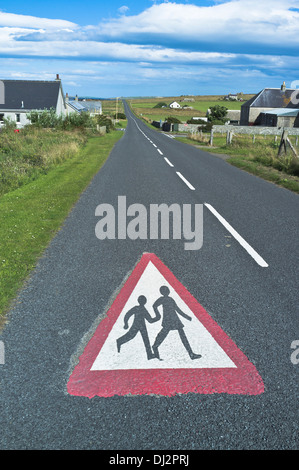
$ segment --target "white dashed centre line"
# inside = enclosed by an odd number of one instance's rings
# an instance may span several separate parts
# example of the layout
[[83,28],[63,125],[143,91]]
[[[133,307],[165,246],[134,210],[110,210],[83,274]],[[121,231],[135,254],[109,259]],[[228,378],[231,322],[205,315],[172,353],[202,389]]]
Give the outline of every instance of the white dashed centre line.
[[169,166],[174,167],[174,166],[165,156],[164,158],[166,162],[167,162]]
[[189,189],[194,190],[196,189],[191,185],[191,184],[180,172],[176,172],[177,174],[184,182],[189,188]]

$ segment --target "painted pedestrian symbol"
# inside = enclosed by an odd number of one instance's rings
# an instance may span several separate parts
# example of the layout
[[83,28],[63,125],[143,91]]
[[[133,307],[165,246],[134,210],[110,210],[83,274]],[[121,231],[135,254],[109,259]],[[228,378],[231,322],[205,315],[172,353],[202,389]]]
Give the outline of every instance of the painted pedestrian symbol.
[[[156,358],[161,360],[158,349],[165,339],[171,330],[176,330],[187,352],[192,360],[202,358],[201,354],[195,354],[192,350],[184,330],[184,325],[177,315],[181,315],[185,320],[192,321],[191,317],[183,312],[178,306],[174,299],[169,296],[171,290],[166,286],[160,286],[160,293],[163,295],[152,304],[155,315],[153,318],[145,307],[147,299],[143,294],[138,297],[138,305],[130,309],[126,314],[124,318],[124,329],[129,329],[128,323],[131,317],[134,317],[133,323],[128,332],[117,339],[117,350],[120,351],[122,345],[134,339],[136,335],[140,332],[146,351],[148,360]],[[145,321],[152,323],[159,321],[161,319],[160,306],[163,310],[162,329],[158,334],[151,349],[146,323]]]
[[72,358],[72,364],[76,364],[68,382],[67,389],[71,395],[91,397],[99,396],[155,394],[169,396],[179,393],[221,393],[255,395],[263,393],[264,387],[262,379],[254,366],[232,340],[157,256],[152,253],[145,253],[130,274],[103,318],[102,312],[97,327],[86,336],[90,338],[83,352],[80,345],[77,358]]
[[124,328],[128,330],[128,322],[132,315],[134,318],[133,324],[130,329],[126,334],[121,337],[117,339],[117,349],[119,353],[120,351],[121,345],[131,340],[140,332],[146,351],[148,360],[152,359],[156,357],[153,353],[151,349],[148,335],[145,320],[146,320],[150,323],[156,322],[156,318],[152,318],[147,310],[144,305],[146,304],[147,300],[145,296],[142,295],[138,297],[138,301],[139,305],[134,307],[127,312],[124,318]]
[[153,351],[156,357],[160,359],[158,349],[165,339],[168,334],[171,330],[177,330],[178,333],[183,344],[191,359],[196,359],[201,358],[201,354],[195,354],[192,350],[188,340],[184,331],[184,325],[177,315],[180,315],[189,321],[193,318],[186,314],[181,310],[173,299],[169,296],[170,292],[169,288],[166,286],[161,286],[160,293],[163,295],[154,303],[153,308],[156,314],[156,319],[159,320],[161,316],[159,310],[158,311],[159,306],[163,306],[163,312],[162,329],[158,334],[156,338],[155,342],[153,346]]

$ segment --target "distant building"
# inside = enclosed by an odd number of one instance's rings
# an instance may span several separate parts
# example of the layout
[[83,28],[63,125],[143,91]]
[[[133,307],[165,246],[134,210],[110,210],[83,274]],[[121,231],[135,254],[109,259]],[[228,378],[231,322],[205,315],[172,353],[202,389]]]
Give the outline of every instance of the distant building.
[[32,111],[39,111],[54,109],[58,115],[67,115],[67,110],[61,82],[58,74],[56,80],[50,81],[11,80],[4,80],[0,81],[1,88],[0,99],[0,128],[4,119],[10,119],[16,123],[18,128],[30,123],[26,115]]
[[[287,89],[284,82],[280,88],[265,88],[256,95],[241,106],[241,114],[240,125],[254,125],[295,127],[299,127],[298,120],[299,106],[298,99],[293,99],[296,94],[296,90],[292,89]],[[287,122],[289,126],[285,126]]]
[[102,114],[102,102],[97,100],[84,100],[80,102],[88,111],[91,115],[95,115]]
[[171,103],[170,102],[169,107],[173,109],[177,109],[181,108],[180,104],[177,102],[175,101]]
[[224,99],[228,101],[238,101],[238,96],[237,94],[233,94],[229,93]]
[[68,113],[75,113],[88,112],[93,116],[97,115],[102,114],[102,105],[101,101],[95,100],[79,100],[77,95],[76,94],[75,99],[70,99],[67,92],[65,99]]

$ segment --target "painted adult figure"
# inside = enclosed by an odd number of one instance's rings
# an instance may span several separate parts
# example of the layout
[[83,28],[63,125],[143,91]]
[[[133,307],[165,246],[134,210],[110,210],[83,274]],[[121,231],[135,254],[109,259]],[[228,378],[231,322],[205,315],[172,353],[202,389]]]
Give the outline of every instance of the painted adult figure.
[[138,304],[132,308],[125,314],[124,321],[124,329],[128,329],[128,323],[129,319],[133,316],[134,318],[133,323],[128,332],[119,338],[117,340],[117,349],[119,353],[120,351],[121,345],[131,340],[136,336],[139,331],[141,334],[146,351],[148,359],[152,359],[156,357],[153,353],[151,349],[150,343],[146,326],[146,321],[152,323],[156,321],[156,318],[152,318],[147,310],[144,305],[146,304],[147,300],[145,296],[142,295],[138,297]]
[[170,292],[169,288],[166,286],[162,286],[160,289],[161,297],[154,302],[153,308],[156,315],[155,320],[158,321],[161,317],[158,307],[162,306],[163,310],[162,327],[161,331],[158,334],[153,345],[153,351],[156,357],[160,359],[158,349],[168,334],[172,330],[177,330],[181,340],[191,359],[196,359],[202,356],[199,354],[195,354],[192,350],[188,340],[184,331],[184,325],[180,319],[178,315],[180,315],[191,322],[192,318],[181,310],[173,299],[169,296]]

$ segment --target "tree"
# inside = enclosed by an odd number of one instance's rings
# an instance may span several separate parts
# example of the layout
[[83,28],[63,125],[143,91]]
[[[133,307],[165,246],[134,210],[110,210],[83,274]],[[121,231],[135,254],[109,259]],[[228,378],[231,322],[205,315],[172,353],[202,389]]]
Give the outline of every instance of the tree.
[[210,112],[208,118],[208,119],[210,122],[219,121],[223,123],[226,121],[226,117],[228,109],[228,108],[219,105],[215,105],[210,108]]
[[167,107],[167,104],[164,102],[159,102],[152,108],[158,108]]

